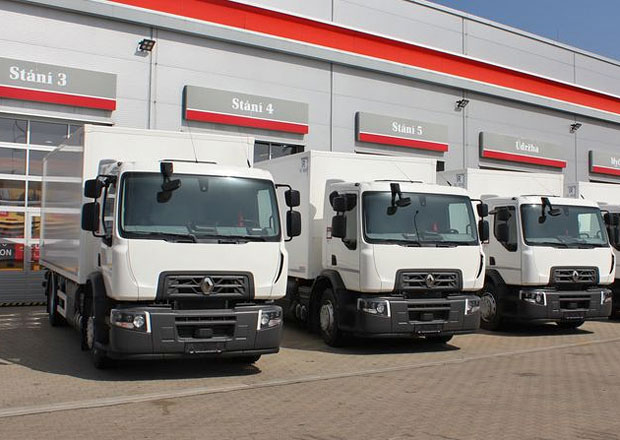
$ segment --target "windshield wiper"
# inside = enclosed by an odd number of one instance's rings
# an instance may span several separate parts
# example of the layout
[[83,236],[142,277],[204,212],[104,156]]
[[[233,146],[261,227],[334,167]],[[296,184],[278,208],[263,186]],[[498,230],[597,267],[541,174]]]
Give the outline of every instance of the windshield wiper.
[[152,231],[150,232],[130,232],[130,234],[141,237],[155,237],[164,239],[166,241],[176,241],[174,242],[186,241],[188,240],[197,244],[198,240],[194,234],[175,233],[163,232]]
[[414,240],[392,239],[377,239],[376,238],[375,243],[380,244],[396,244],[401,246],[410,247],[420,247],[421,245],[420,241]]
[[549,246],[559,248],[569,248],[568,244],[561,242],[555,242],[544,241],[540,242],[531,242],[531,245],[536,246]]

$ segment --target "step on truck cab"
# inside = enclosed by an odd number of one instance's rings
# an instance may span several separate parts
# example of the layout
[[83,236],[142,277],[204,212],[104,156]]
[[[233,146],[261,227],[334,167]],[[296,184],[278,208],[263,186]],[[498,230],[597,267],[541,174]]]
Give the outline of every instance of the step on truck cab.
[[[287,232],[281,225],[274,182],[269,172],[251,167],[253,142],[252,138],[92,126],[86,125],[82,131],[44,158],[41,263],[47,269],[46,291],[50,321],[53,326],[68,323],[79,330],[83,350],[90,350],[96,366],[104,367],[109,359],[143,359],[181,357],[235,356],[252,363],[263,354],[278,352],[282,333],[282,309],[273,302],[284,296],[288,260],[284,242]],[[291,220],[291,229],[300,225]]]
[[490,239],[484,246],[487,260],[485,286],[481,296],[481,324],[483,328],[495,330],[508,320],[527,322],[555,322],[566,328],[577,328],[586,320],[609,316],[611,309],[611,292],[608,286],[614,281],[615,259],[610,246],[600,209],[595,201],[560,197],[563,193],[563,177],[559,174],[533,173],[493,170],[465,169],[467,170],[440,173],[439,179],[464,188],[474,197],[479,197],[488,204],[490,219]]
[[603,217],[614,254],[616,263],[616,269],[614,282],[610,287],[612,291],[612,310],[610,318],[616,320],[620,320],[620,270],[618,266],[620,265],[620,185],[616,183],[590,182],[586,182],[580,181],[566,186],[566,196],[581,199],[587,199],[597,201],[603,213]]
[[[286,312],[319,331],[327,344],[340,345],[347,334],[365,337],[424,336],[431,341],[446,342],[455,334],[474,332],[479,328],[479,298],[475,293],[483,287],[484,259],[479,237],[479,226],[483,236],[489,231],[485,220],[477,222],[472,202],[463,189],[435,185],[436,160],[313,151],[303,153],[260,163],[279,182],[286,182],[300,191],[301,203],[299,207],[304,227],[301,237],[287,244],[290,260],[287,293],[282,303]],[[479,213],[485,214],[482,205]]]

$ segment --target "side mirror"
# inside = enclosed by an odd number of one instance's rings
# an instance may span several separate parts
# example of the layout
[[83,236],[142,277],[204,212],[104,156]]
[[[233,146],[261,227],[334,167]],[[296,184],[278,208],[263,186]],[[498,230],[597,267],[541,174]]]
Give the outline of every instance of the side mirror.
[[300,206],[300,192],[296,190],[288,189],[290,190],[285,191],[284,195],[285,197],[285,202],[288,207],[292,208]]
[[357,203],[357,198],[356,194],[343,194],[332,197],[330,202],[333,209],[337,212],[346,212],[354,209]]
[[497,225],[497,232],[496,230],[497,240],[501,243],[507,243],[509,240],[509,228],[507,224],[501,224]]
[[287,234],[289,238],[298,237],[301,233],[302,224],[301,221],[301,214],[296,211],[291,210],[286,212],[286,220]]
[[488,205],[485,203],[479,203],[477,206],[477,210],[478,216],[482,218],[487,217],[489,212],[488,209]]
[[489,229],[489,225],[488,221],[484,220],[480,220],[478,224],[478,228],[479,236],[481,242],[485,242],[489,240],[490,233]]
[[495,215],[496,217],[495,216],[496,221],[508,221],[511,217],[511,213],[506,209],[501,209],[503,210],[498,210]]
[[81,229],[85,231],[95,232],[99,230],[99,220],[100,204],[97,202],[85,203],[82,208]]
[[103,189],[104,185],[102,181],[98,179],[90,179],[85,182],[84,191],[84,196],[87,198],[96,199],[100,197]]
[[339,238],[346,238],[346,216],[334,216],[332,219],[331,231],[332,237]]

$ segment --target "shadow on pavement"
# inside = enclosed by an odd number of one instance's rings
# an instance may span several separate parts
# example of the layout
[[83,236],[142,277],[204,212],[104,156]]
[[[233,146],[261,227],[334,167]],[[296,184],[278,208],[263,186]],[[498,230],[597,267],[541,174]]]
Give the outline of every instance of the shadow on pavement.
[[310,332],[298,324],[286,322],[284,335],[281,347],[291,349],[307,351],[313,351],[338,354],[359,355],[392,354],[442,352],[459,350],[461,348],[451,344],[458,344],[458,336],[455,336],[448,344],[432,343],[422,338],[407,337],[399,338],[358,338],[350,337],[342,347],[331,347],[326,344],[319,335]]
[[568,336],[593,334],[593,332],[582,328],[572,329],[561,328],[561,327],[553,323],[532,325],[532,324],[507,323],[498,331],[489,331],[481,329],[479,333],[483,334],[510,337],[521,337],[560,336]]
[[112,369],[98,370],[92,365],[89,353],[80,349],[79,336],[73,328],[67,327],[52,328],[49,324],[43,308],[21,307],[22,308],[0,309],[0,369],[6,361],[35,370],[52,374],[65,375],[83,379],[105,381],[167,380],[241,376],[255,375],[261,372],[260,367],[236,362],[231,359],[197,359],[141,361],[119,361]]

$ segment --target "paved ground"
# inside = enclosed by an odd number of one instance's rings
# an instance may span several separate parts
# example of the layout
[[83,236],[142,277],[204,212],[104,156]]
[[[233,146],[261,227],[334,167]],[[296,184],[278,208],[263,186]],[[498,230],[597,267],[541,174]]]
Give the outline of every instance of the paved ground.
[[115,370],[98,371],[91,367],[87,354],[79,350],[78,337],[70,328],[50,329],[42,307],[0,308],[0,439],[132,438],[175,439],[487,439],[620,439],[620,322],[589,322],[578,331],[563,331],[552,325],[513,330],[509,333],[484,333],[455,337],[449,346],[438,347],[421,340],[361,341],[345,349],[330,349],[317,337],[290,327],[286,329],[282,353],[263,357],[255,366],[248,367],[229,362],[144,362],[123,364]]

